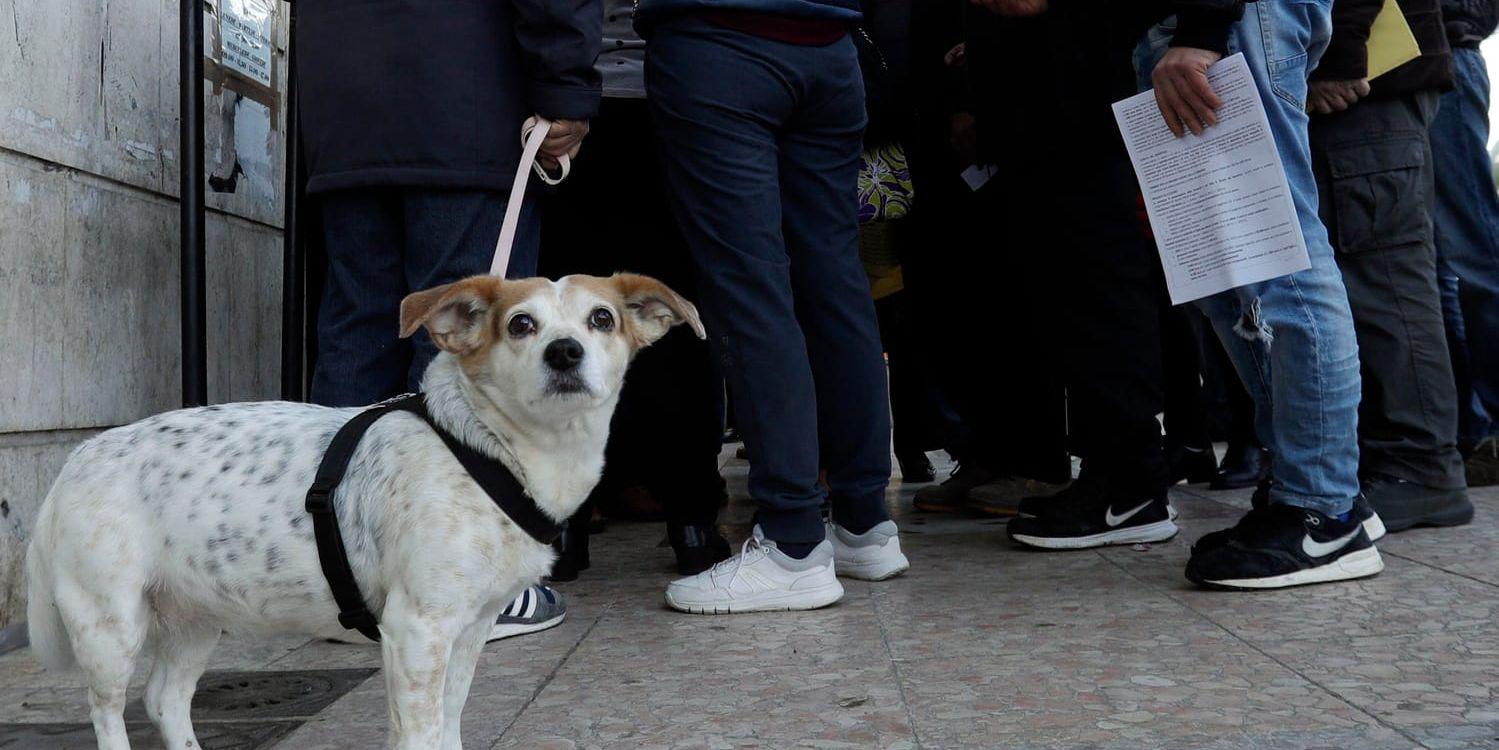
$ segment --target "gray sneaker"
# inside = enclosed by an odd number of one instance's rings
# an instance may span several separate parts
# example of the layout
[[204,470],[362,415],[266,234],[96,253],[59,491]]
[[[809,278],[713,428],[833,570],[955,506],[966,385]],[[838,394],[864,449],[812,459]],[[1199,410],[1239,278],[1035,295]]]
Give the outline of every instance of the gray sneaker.
[[537,632],[559,625],[566,616],[566,602],[561,593],[546,585],[538,584],[526,589],[501,612],[486,642],[492,642],[506,638]]

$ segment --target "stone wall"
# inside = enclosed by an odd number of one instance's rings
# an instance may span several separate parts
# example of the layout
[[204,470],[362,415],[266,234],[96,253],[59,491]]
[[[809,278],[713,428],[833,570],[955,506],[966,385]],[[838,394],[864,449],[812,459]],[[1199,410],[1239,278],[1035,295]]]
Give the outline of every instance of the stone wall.
[[[178,211],[178,6],[176,0],[0,0],[0,118],[0,632],[13,636],[25,615],[24,550],[32,520],[56,473],[75,444],[93,434],[180,405],[180,363]],[[217,402],[275,397],[279,389],[283,124],[277,111],[208,83],[205,87],[206,170],[211,177],[207,225],[210,398]],[[285,5],[277,2],[274,89],[284,91]]]

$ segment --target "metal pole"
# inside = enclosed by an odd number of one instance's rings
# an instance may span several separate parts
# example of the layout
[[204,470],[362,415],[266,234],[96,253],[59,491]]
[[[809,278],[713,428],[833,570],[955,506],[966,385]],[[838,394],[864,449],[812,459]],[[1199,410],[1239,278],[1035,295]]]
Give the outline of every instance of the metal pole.
[[206,264],[204,230],[204,127],[202,94],[203,90],[203,0],[180,0],[180,151],[181,348],[182,360],[182,394],[184,407],[207,404],[206,299]]
[[296,56],[296,15],[297,3],[293,1],[288,6],[287,92],[286,104],[284,186],[283,191],[285,204],[283,236],[283,306],[281,364],[281,399],[289,401],[302,401],[305,397],[304,387],[305,349],[304,322],[306,299],[304,244],[301,239],[298,211],[305,184],[301,172]]

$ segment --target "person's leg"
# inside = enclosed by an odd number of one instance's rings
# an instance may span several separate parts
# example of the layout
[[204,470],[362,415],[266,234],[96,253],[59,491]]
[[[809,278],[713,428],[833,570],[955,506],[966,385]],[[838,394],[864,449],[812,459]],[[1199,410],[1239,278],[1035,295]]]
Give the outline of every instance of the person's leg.
[[[420,291],[489,271],[506,208],[507,192],[500,190],[406,188],[400,192],[404,216],[405,248],[404,282],[409,292]],[[507,278],[524,278],[536,275],[539,241],[539,217],[534,198],[528,198],[522,205],[518,229],[507,272]],[[408,391],[420,390],[422,376],[437,351],[424,330],[412,337],[413,355],[408,376]]]
[[1202,353],[1199,349],[1197,336],[1184,308],[1173,306],[1163,295],[1160,299],[1160,318],[1163,371],[1163,423],[1167,448],[1184,447],[1199,450],[1212,447],[1208,434],[1201,367]]
[[820,454],[829,487],[834,522],[857,535],[888,519],[883,496],[890,477],[890,421],[886,375],[873,300],[858,253],[857,198],[848,187],[857,183],[864,121],[863,91],[852,41],[847,39],[823,49],[806,48],[815,76],[797,110],[778,132],[778,160],[785,246],[788,255],[797,316],[805,335],[815,386]]
[[1473,389],[1469,365],[1470,353],[1460,299],[1460,281],[1438,254],[1437,263],[1437,282],[1440,293],[1445,332],[1452,363],[1457,399],[1458,421],[1457,439],[1459,450],[1466,454],[1470,453],[1472,448],[1487,439],[1493,432],[1493,425]]
[[1264,104],[1291,190],[1312,267],[1307,270],[1236,290],[1234,305],[1217,304],[1204,307],[1259,408],[1258,431],[1275,458],[1272,501],[1337,515],[1348,512],[1358,491],[1357,409],[1360,390],[1357,349],[1350,309],[1325,226],[1317,216],[1318,199],[1308,140],[1308,116],[1303,108],[1307,78],[1330,38],[1330,2],[1247,7],[1245,18],[1235,26],[1230,45],[1247,56]]
[[[1027,283],[1061,302],[1057,307],[1062,340],[1058,348],[1064,368],[1074,452],[1083,459],[1078,481],[1053,497],[1025,500],[1006,531],[1013,542],[1056,550],[1163,541],[1178,533],[1166,495],[1168,480],[1158,419],[1163,398],[1156,255],[1138,220],[1134,177],[1123,153],[1081,165],[1063,166],[1055,171],[1069,176],[1065,180],[1042,173],[1022,175],[1020,186],[1043,185],[1048,188],[1017,199],[1030,218],[1021,221],[1022,231],[1043,249]],[[1089,210],[1079,215],[1056,208],[1087,205]]]
[[1071,259],[1071,266],[1053,265],[1051,278],[1062,279],[1070,267],[1073,276],[1065,285],[1064,325],[1067,336],[1063,349],[1072,419],[1074,452],[1083,458],[1083,471],[1102,470],[1119,491],[1144,498],[1163,495],[1167,480],[1158,415],[1163,403],[1160,337],[1155,280],[1158,254],[1143,234],[1135,207],[1135,184],[1129,163],[1120,152],[1117,162],[1089,164],[1094,178],[1062,204],[1091,206],[1089,211],[1072,216],[1073,227],[1056,246],[1056,259]]
[[1331,1],[1247,4],[1244,19],[1235,25],[1230,41],[1232,51],[1244,53],[1261,95],[1291,191],[1311,265],[1308,270],[1219,294],[1201,303],[1257,405],[1257,427],[1262,441],[1274,453],[1273,485],[1241,523],[1228,530],[1207,535],[1195,544],[1185,574],[1198,584],[1238,589],[1263,589],[1376,575],[1384,566],[1368,532],[1372,523],[1354,502],[1359,493],[1357,427],[1360,385],[1357,346],[1347,297],[1324,226],[1317,216],[1318,199],[1308,143],[1308,119],[1304,107],[1307,77],[1325,49],[1331,31]]
[[726,374],[737,421],[750,463],[749,492],[759,506],[758,520],[765,537],[782,545],[814,545],[824,538],[820,507],[817,399],[807,345],[793,302],[791,262],[782,236],[783,215],[776,133],[794,109],[795,99],[777,77],[782,64],[764,49],[772,43],[683,18],[656,29],[647,63],[648,99],[658,131],[672,206],[698,270],[701,311]]
[[929,407],[919,369],[914,368],[921,363],[910,360],[911,353],[902,346],[906,343],[902,332],[906,317],[904,292],[896,292],[875,302],[881,342],[887,356],[894,453],[898,461],[903,484],[931,481],[932,467],[925,454],[928,442],[926,436],[929,419],[922,412]]
[[[1489,130],[1489,82],[1485,58],[1477,49],[1459,48],[1452,51],[1457,87],[1442,96],[1440,108],[1430,133],[1435,177],[1434,230],[1437,252],[1458,282],[1466,356],[1454,350],[1454,369],[1464,371],[1475,395],[1489,416],[1499,415],[1499,196],[1493,188],[1492,163],[1487,149]],[[1459,404],[1476,433],[1491,433],[1493,425],[1465,400]]]
[[1427,156],[1427,129],[1438,99],[1435,91],[1417,95],[1363,101],[1344,112],[1312,118],[1310,132],[1323,220],[1330,232],[1351,305],[1363,368],[1359,433],[1361,475],[1389,477],[1434,488],[1457,489],[1464,487],[1461,458],[1456,449],[1457,403],[1436,278],[1436,261],[1427,206],[1431,196],[1432,169]]
[[404,392],[412,355],[411,343],[397,338],[400,302],[408,291],[403,273],[403,216],[397,192],[380,189],[334,191],[317,198],[329,267],[318,313],[318,356],[312,384],[311,401],[328,406],[365,406]]

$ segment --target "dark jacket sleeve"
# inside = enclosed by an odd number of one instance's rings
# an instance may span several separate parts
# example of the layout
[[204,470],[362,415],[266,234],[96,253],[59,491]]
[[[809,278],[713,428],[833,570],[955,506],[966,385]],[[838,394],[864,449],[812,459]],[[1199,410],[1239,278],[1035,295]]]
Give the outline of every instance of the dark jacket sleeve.
[[1208,50],[1227,55],[1231,26],[1243,16],[1244,0],[1172,0],[1166,4],[1178,20],[1171,47],[1190,47]]
[[1442,0],[1441,6],[1449,41],[1452,46],[1473,46],[1494,33],[1499,23],[1499,0]]
[[1368,73],[1367,47],[1373,23],[1384,5],[1383,0],[1338,0],[1333,4],[1332,15],[1333,32],[1329,45],[1318,66],[1310,77],[1315,80],[1356,80],[1366,78]]
[[603,0],[512,0],[515,8],[515,35],[519,48],[526,82],[528,103],[538,114],[551,119],[588,119],[596,114],[601,96],[601,76],[593,67],[602,44]]

